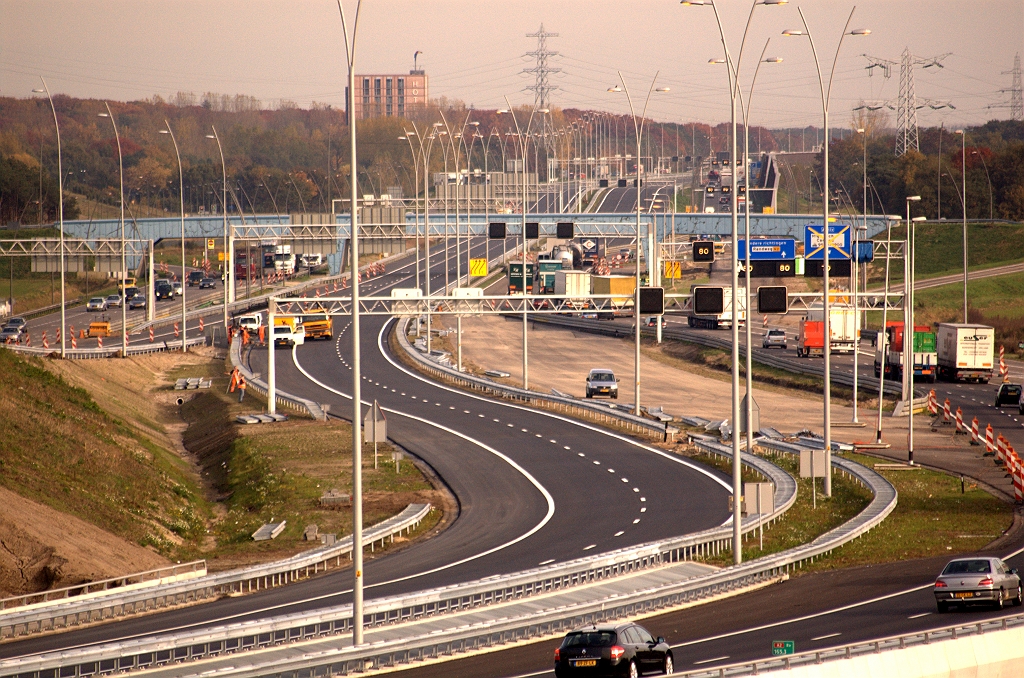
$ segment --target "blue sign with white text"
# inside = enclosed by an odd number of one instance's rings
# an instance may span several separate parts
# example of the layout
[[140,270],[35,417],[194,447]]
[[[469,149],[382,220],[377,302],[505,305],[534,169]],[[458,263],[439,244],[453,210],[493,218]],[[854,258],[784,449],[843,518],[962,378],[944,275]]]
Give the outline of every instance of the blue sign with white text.
[[[849,224],[828,224],[829,239],[829,259],[851,259],[851,230]],[[825,243],[822,226],[817,224],[806,224],[805,229],[805,240],[804,259],[809,260],[823,260]]]
[[[795,260],[795,240],[791,238],[751,238],[750,260]],[[747,260],[746,240],[742,239],[738,241],[737,252],[738,259]]]

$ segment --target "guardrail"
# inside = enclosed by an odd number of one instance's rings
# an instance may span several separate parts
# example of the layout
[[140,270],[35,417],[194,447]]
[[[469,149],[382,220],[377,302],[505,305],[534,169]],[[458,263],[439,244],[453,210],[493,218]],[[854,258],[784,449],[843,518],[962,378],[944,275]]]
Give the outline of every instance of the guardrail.
[[[269,391],[268,383],[251,371],[241,356],[242,347],[240,338],[236,336],[232,341],[229,352],[230,359],[233,367],[237,367],[245,378],[249,389],[267,398]],[[297,397],[277,388],[276,393],[276,400],[277,406],[289,408],[301,412],[305,412],[314,419],[322,421],[326,420],[326,412],[321,404],[308,399]]]
[[[120,357],[122,353],[120,343],[114,339],[115,343],[109,347],[101,348],[84,348],[78,349],[66,348],[65,352],[67,359],[90,359]],[[165,341],[149,343],[128,344],[126,354],[128,356],[141,355],[158,352],[181,350],[181,339],[173,341]],[[24,354],[45,357],[60,358],[60,347],[45,348],[40,346],[27,346],[15,344],[0,344],[0,346]],[[190,337],[187,341],[188,346],[198,346],[207,344],[206,336]]]
[[[59,664],[62,676],[99,675],[143,667],[153,669],[176,662],[232,654],[223,675],[291,675],[300,668],[306,675],[340,675],[550,635],[576,626],[652,612],[773,580],[859,536],[881,522],[896,505],[896,491],[885,479],[870,469],[834,456],[834,464],[872,490],[875,498],[856,518],[803,546],[691,579],[655,584],[626,594],[606,592],[603,596],[538,610],[532,605],[513,615],[513,600],[582,583],[592,583],[603,578],[681,559],[687,554],[715,553],[706,538],[732,529],[720,528],[678,539],[633,548],[513,575],[407,596],[372,601],[366,606],[364,622],[374,627],[405,623],[402,637],[358,647],[340,647],[336,637],[351,631],[351,605],[339,606],[314,613],[298,613],[274,619],[236,624],[0,662],[2,675],[41,676]],[[415,631],[410,624],[435,614],[456,612],[498,602],[507,603],[492,617],[454,628]],[[727,447],[702,439],[700,445],[726,455]],[[259,648],[264,651],[253,655],[234,654],[240,650]],[[306,642],[298,653],[286,647],[299,640]],[[727,546],[728,538],[715,540]]]
[[[174,584],[126,592],[113,591],[110,595],[79,601],[68,599],[56,601],[42,609],[8,612],[0,616],[0,641],[152,611],[232,594],[239,594],[279,586],[341,565],[341,557],[352,553],[352,537],[348,536],[334,544],[307,551],[281,561],[213,574]],[[397,534],[410,531],[424,519],[430,510],[430,504],[411,504],[399,514],[366,530],[363,543],[367,545],[393,538]]]
[[171,578],[199,574],[206,574],[206,560],[199,560],[101,580],[96,580],[73,586],[0,599],[0,611],[59,600],[81,595],[85,595],[114,588],[123,588],[127,586],[158,583]]
[[[679,675],[689,678],[712,678],[757,675],[771,671],[785,670],[843,660],[880,654],[887,651],[902,650],[945,640],[953,640],[995,632],[1024,627],[1024,613],[1011,616],[969,624],[958,624],[930,630],[888,637],[821,650],[798,653],[791,655],[753,662],[739,663],[701,670],[683,672]],[[928,675],[941,675],[935,666],[931,666]],[[827,675],[840,675],[830,673],[825,669],[820,670]]]

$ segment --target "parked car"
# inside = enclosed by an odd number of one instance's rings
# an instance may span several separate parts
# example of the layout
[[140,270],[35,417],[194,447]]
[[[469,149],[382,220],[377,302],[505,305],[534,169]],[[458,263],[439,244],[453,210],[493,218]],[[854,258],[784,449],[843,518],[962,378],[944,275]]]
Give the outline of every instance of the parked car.
[[624,623],[616,625],[587,626],[572,631],[565,636],[561,644],[554,652],[554,670],[557,678],[573,676],[626,676],[633,677],[653,672],[671,675],[674,671],[674,659],[670,648],[663,637],[654,638],[644,627],[631,623]]
[[613,399],[618,399],[618,380],[611,369],[598,368],[590,371],[586,381],[586,397],[591,398],[596,395],[606,395]]
[[120,307],[122,303],[122,299],[120,294],[113,294],[107,296],[105,300],[108,308],[111,307]]
[[87,312],[102,312],[107,310],[108,306],[106,299],[103,297],[93,297],[88,301],[86,308]]
[[11,343],[21,343],[23,332],[20,327],[10,326],[5,326],[0,332],[0,343],[6,344]]
[[146,309],[146,298],[142,294],[138,294],[131,298],[128,303],[128,309],[131,310]]
[[994,407],[1000,408],[1004,405],[1019,405],[1021,400],[1022,392],[1022,386],[1019,384],[1005,383],[1001,383],[997,391]]
[[991,604],[1000,610],[1008,601],[1015,606],[1020,606],[1022,602],[1022,593],[1021,580],[1016,569],[1011,569],[1000,558],[985,557],[983,558],[963,558],[950,561],[935,581],[933,592],[936,600],[937,608],[940,613],[947,611],[950,605]]
[[214,289],[216,286],[216,278],[206,278],[202,279],[199,284],[199,289]]
[[27,320],[23,317],[12,317],[3,324],[3,328],[7,328],[12,327],[17,328],[23,331],[27,330]]
[[765,349],[775,347],[779,347],[783,349],[787,349],[787,340],[785,331],[780,329],[770,329],[763,335],[762,346]]

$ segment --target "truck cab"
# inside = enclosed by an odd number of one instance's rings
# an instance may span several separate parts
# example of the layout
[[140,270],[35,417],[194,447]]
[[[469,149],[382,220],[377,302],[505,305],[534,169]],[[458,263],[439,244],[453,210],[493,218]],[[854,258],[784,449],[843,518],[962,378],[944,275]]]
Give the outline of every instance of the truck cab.
[[275,346],[287,347],[303,345],[305,338],[305,330],[302,324],[295,317],[289,316],[274,319],[273,340]]

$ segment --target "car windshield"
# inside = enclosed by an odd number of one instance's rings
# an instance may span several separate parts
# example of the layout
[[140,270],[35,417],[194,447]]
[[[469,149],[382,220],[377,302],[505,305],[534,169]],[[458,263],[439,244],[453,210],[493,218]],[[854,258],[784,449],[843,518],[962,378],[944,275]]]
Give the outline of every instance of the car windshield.
[[586,632],[574,632],[567,635],[563,642],[563,648],[580,647],[609,647],[615,644],[616,638],[616,633],[609,631],[588,631]]
[[597,372],[599,373],[592,373],[590,377],[592,381],[614,381],[614,375],[611,373]]
[[99,297],[95,297],[97,298],[92,298],[89,303],[95,303],[99,304],[104,302],[104,299]]
[[770,330],[768,333],[769,336],[783,336],[785,335],[784,331],[780,330]]
[[310,322],[327,321],[327,315],[311,315],[309,316],[302,316],[302,323]]
[[989,560],[964,560],[960,561],[953,561],[947,565],[942,574],[944,575],[967,574],[983,574],[991,572],[991,566]]

